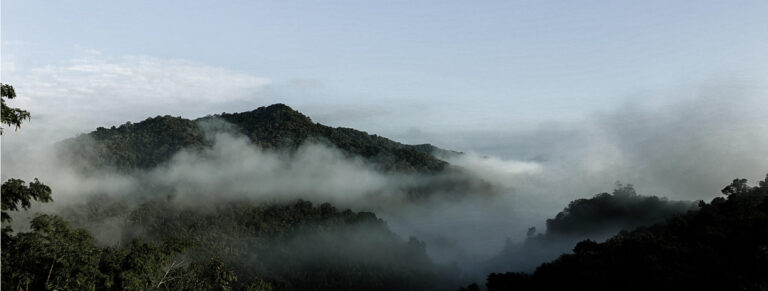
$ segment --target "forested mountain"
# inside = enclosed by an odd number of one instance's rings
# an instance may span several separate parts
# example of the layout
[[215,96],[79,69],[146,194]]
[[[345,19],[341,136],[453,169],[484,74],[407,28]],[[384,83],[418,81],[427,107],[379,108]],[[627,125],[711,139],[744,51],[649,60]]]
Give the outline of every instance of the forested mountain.
[[[430,153],[455,154],[429,145],[405,145],[378,136],[347,128],[333,128],[315,123],[282,103],[242,113],[209,116],[195,120],[166,116],[95,131],[58,144],[59,153],[85,177],[102,177],[105,172],[136,181],[137,187],[122,195],[107,192],[87,195],[56,212],[61,216],[46,214],[31,219],[31,231],[18,233],[4,230],[2,284],[8,288],[23,290],[416,290],[435,290],[452,289],[458,282],[449,279],[453,271],[434,265],[427,256],[424,243],[414,239],[404,239],[390,231],[386,224],[372,213],[338,209],[327,203],[316,205],[304,200],[287,200],[265,201],[245,196],[220,198],[226,188],[200,194],[210,198],[205,202],[193,201],[176,187],[158,182],[147,184],[144,177],[182,151],[202,154],[213,146],[215,135],[221,133],[241,135],[249,139],[254,147],[267,151],[292,152],[308,142],[328,145],[351,157],[361,158],[372,168],[383,173],[430,175],[455,171]],[[467,181],[451,175],[433,179],[445,189]],[[28,185],[21,180],[3,185],[4,195],[13,189],[37,189],[37,182]],[[16,204],[4,199],[3,210],[17,210]],[[421,192],[418,187],[405,193]]]
[[540,265],[532,274],[520,273],[489,274],[486,285],[490,291],[503,290],[768,290],[768,176],[755,187],[748,186],[746,179],[737,179],[722,191],[727,197],[716,197],[709,203],[699,202],[699,211],[693,211],[669,219],[664,222],[617,235],[602,243],[586,240],[574,245],[573,254],[564,254],[554,261]]
[[294,149],[308,141],[326,143],[335,147],[350,155],[361,156],[384,171],[412,171],[424,173],[435,173],[446,169],[449,164],[435,157],[432,152],[455,153],[437,148],[429,144],[417,145],[405,145],[383,137],[348,128],[334,128],[313,122],[310,118],[283,104],[275,104],[247,112],[237,113],[224,113],[191,120],[179,117],[161,116],[150,118],[138,123],[127,123],[116,127],[106,128],[100,127],[95,131],[66,141],[61,144],[62,156],[70,157],[70,162],[75,163],[84,168],[93,169],[113,168],[123,171],[152,168],[170,159],[173,154],[183,149],[194,149],[209,146],[211,142],[201,125],[216,120],[223,120],[232,125],[237,133],[247,136],[255,144],[266,149]]
[[[248,181],[278,171],[280,167],[301,168],[306,164],[270,164],[261,152],[299,154],[306,142],[324,144],[364,165],[351,171],[373,171],[393,177],[410,188],[394,188],[396,193],[416,196],[436,190],[444,192],[488,189],[481,178],[472,176],[436,157],[458,154],[428,145],[406,145],[360,131],[320,125],[285,105],[278,104],[242,113],[213,115],[194,120],[165,116],[96,131],[59,143],[59,151],[78,172],[69,182],[90,191],[48,213],[36,214],[29,222],[29,231],[16,232],[7,224],[14,218],[9,212],[29,209],[34,201],[51,203],[57,192],[36,179],[30,183],[12,178],[2,184],[2,287],[11,290],[454,290],[467,281],[461,266],[442,267],[433,263],[422,240],[397,236],[374,212],[342,210],[314,195],[311,203],[304,197],[332,174],[313,181],[311,176],[329,170],[327,159],[319,163],[320,172],[310,172],[308,187],[266,187],[270,180]],[[509,245],[489,264],[488,269],[513,271],[486,277],[489,290],[768,290],[768,177],[756,187],[750,187],[740,178],[721,191],[728,197],[695,204],[636,194],[632,185],[620,185],[612,194],[604,193],[572,202],[547,223],[546,233],[538,234],[533,228],[522,245]],[[194,161],[222,158],[211,154],[219,133],[234,134],[243,147],[260,151],[234,151],[234,157],[205,168],[168,167],[181,157]],[[266,170],[232,176],[232,171],[214,176],[232,163],[267,163]],[[3,106],[3,124],[17,126],[30,115],[25,111]],[[191,179],[165,180],[185,170],[195,172]],[[572,252],[537,267],[533,273],[522,273],[542,261],[552,259],[572,248]],[[454,215],[462,215],[465,200],[457,199]],[[3,84],[3,98],[13,99],[13,88]],[[264,187],[278,196],[252,195]],[[425,209],[445,201],[424,199]],[[301,183],[287,170],[289,184]],[[209,188],[201,186],[216,179],[223,180]],[[413,200],[393,199],[402,207]],[[246,159],[245,155],[257,155],[259,159]],[[602,243],[596,242],[620,232]],[[342,180],[343,185],[358,182]],[[475,283],[469,289],[480,289]],[[364,194],[358,199],[368,201]]]
[[586,239],[601,241],[614,235],[623,230],[630,230],[643,226],[648,226],[658,223],[696,208],[694,202],[678,201],[672,201],[654,196],[648,196],[638,195],[632,185],[623,185],[619,184],[613,192],[597,194],[588,199],[580,199],[573,201],[553,218],[546,220],[546,232],[537,234],[535,228],[529,229],[526,240],[520,244],[508,242],[502,252],[491,260],[488,267],[493,270],[518,271],[533,271],[536,266],[543,261],[555,259],[561,254],[569,252],[577,242]]

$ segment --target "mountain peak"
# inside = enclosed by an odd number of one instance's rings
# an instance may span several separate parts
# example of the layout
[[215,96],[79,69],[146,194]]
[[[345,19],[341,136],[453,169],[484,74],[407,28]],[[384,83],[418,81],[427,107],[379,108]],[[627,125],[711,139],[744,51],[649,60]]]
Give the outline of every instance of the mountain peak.
[[290,114],[297,115],[306,116],[294,109],[289,106],[282,103],[275,103],[275,104],[259,107],[251,112],[261,112],[269,114]]
[[282,103],[277,103],[267,106],[263,106],[251,111],[247,112],[229,114],[223,113],[220,117],[228,120],[233,119],[238,119],[250,123],[268,124],[274,126],[286,125],[286,123],[296,125],[307,126],[315,123],[307,116]]
[[282,110],[293,111],[298,113],[299,112],[295,110],[289,106],[285,104],[281,103],[275,103],[275,104],[264,106],[258,107],[260,108],[264,108],[267,110],[274,110],[272,111],[278,110]]
[[262,112],[266,114],[281,114],[294,115],[309,118],[305,115],[294,109],[289,106],[282,103],[275,103],[275,104],[259,107],[251,112]]
[[[168,160],[175,153],[184,148],[200,148],[210,145],[206,142],[203,131],[197,126],[199,121],[214,118],[219,118],[234,126],[239,133],[249,138],[254,144],[267,149],[296,149],[307,141],[327,143],[350,155],[364,158],[382,170],[414,171],[428,173],[434,173],[444,170],[449,164],[433,155],[447,152],[431,145],[406,145],[375,135],[349,128],[334,128],[314,122],[307,116],[282,103],[278,103],[239,113],[224,113],[208,116],[195,120],[189,120],[178,117],[163,117],[151,118],[135,124],[127,124],[118,128],[101,128],[85,137],[67,142],[73,151],[86,156],[78,156],[78,160],[88,161],[97,166],[111,166],[122,169],[152,168]],[[89,138],[93,139],[93,143],[85,143]],[[99,150],[91,150],[85,147],[92,147]]]

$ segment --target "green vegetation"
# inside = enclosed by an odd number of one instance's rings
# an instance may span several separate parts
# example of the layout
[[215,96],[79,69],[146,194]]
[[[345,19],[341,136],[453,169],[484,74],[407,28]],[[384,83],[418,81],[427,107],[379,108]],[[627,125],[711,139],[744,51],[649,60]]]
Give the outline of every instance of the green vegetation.
[[561,254],[568,252],[578,242],[585,239],[604,240],[623,230],[631,230],[639,227],[652,225],[682,214],[696,208],[696,203],[687,201],[670,201],[659,197],[638,195],[632,185],[624,185],[618,184],[616,189],[611,193],[599,193],[588,199],[580,199],[573,201],[553,218],[546,221],[546,233],[537,233],[534,227],[529,229],[527,239],[521,244],[508,243],[499,255],[491,259],[487,270],[533,271],[537,265],[544,261],[555,259]]
[[562,235],[577,235],[600,236],[608,234],[612,235],[620,230],[650,225],[662,221],[690,210],[694,207],[694,203],[682,201],[670,201],[654,196],[639,196],[632,185],[623,185],[619,184],[613,193],[600,193],[589,199],[580,199],[570,202],[568,206],[554,218],[546,220],[547,234]]
[[182,267],[181,262],[176,260],[180,252],[190,245],[184,241],[171,239],[155,243],[146,243],[135,239],[126,248],[108,247],[98,247],[94,238],[85,230],[73,228],[59,216],[39,215],[31,221],[32,232],[19,233],[3,240],[2,251],[3,268],[2,273],[2,286],[11,290],[175,290],[225,290],[236,278],[218,262],[216,268],[202,268],[197,264],[192,264]]
[[[292,204],[256,204],[244,202],[217,204],[211,210],[182,207],[160,201],[148,202],[131,211],[126,220],[124,246],[99,247],[87,230],[73,228],[59,216],[41,215],[31,220],[32,231],[15,234],[3,240],[3,285],[23,290],[309,290],[436,290],[451,284],[437,279],[445,276],[426,256],[424,244],[414,239],[403,241],[372,213],[341,211],[327,203],[317,206],[300,200]],[[105,213],[90,212],[88,218],[98,220],[100,215],[113,215],[114,208],[104,207]],[[85,219],[75,217],[72,221],[81,222]]]
[[65,141],[62,149],[70,151],[60,156],[72,158],[68,162],[82,170],[93,170],[97,171],[107,169],[127,171],[138,169],[152,168],[170,159],[172,155],[185,148],[194,149],[201,148],[207,144],[202,132],[197,127],[196,122],[178,117],[163,116],[163,117],[149,118],[142,122],[134,124],[130,123],[108,129],[101,127],[89,134]]
[[192,241],[192,247],[184,254],[188,261],[201,263],[213,257],[217,257],[230,266],[237,277],[249,280],[232,284],[237,288],[255,279],[268,282],[278,290],[427,290],[436,284],[436,269],[427,257],[423,243],[413,240],[406,242],[387,229],[386,225],[373,214],[364,212],[341,211],[327,203],[316,206],[309,202],[300,200],[292,204],[256,204],[243,201],[209,205],[204,209],[181,207],[173,204],[154,201],[140,206],[128,216],[127,238],[140,237],[160,241],[175,237],[183,237]]
[[[330,290],[430,290],[449,282],[437,280],[436,269],[426,256],[424,244],[414,239],[403,241],[372,213],[341,211],[327,203],[317,206],[301,200],[292,204],[267,204],[244,201],[212,203],[205,209],[186,207],[164,200],[162,191],[154,189],[150,199],[137,207],[131,207],[127,200],[99,197],[87,200],[85,206],[63,212],[66,218],[81,227],[124,215],[125,226],[115,225],[122,233],[122,240],[111,246],[100,246],[90,232],[73,226],[62,217],[44,214],[34,217],[30,223],[31,231],[15,233],[7,224],[3,226],[2,253],[2,287],[11,290]],[[110,129],[99,128],[95,132],[64,143],[84,162],[80,164],[86,170],[110,168],[124,170],[151,168],[163,162],[180,149],[201,148],[209,144],[196,122],[174,117],[160,117],[137,123]],[[2,219],[4,224],[12,220],[9,212],[29,208],[33,201],[50,202],[52,190],[35,179],[30,185],[19,179],[10,179],[2,185]],[[16,97],[12,87],[3,85],[3,123],[16,126],[29,117],[29,112],[5,106],[5,97]],[[301,115],[283,106],[272,106],[296,117]],[[283,113],[270,113],[277,121]],[[350,141],[346,144],[351,148],[358,144]],[[428,161],[444,164],[429,156]],[[269,109],[259,108],[257,116]],[[353,134],[360,134],[350,130],[341,130]],[[263,120],[268,124],[276,120]],[[389,150],[386,144],[380,149]]]
[[722,191],[728,198],[718,197],[709,203],[699,202],[699,211],[691,211],[649,227],[642,227],[615,236],[603,243],[587,240],[577,243],[572,254],[564,254],[554,261],[542,264],[532,274],[520,273],[489,274],[486,285],[490,291],[502,290],[768,290],[768,176],[755,187],[748,186],[745,179],[737,179]]
[[[52,202],[52,189],[35,179],[30,183],[12,177],[2,184],[2,287],[11,290],[455,290],[461,277],[458,270],[435,266],[427,256],[425,243],[411,237],[408,241],[397,236],[374,213],[340,210],[328,203],[316,205],[305,200],[274,202],[222,199],[221,193],[207,193],[208,203],[187,199],[162,185],[143,185],[131,195],[107,195],[84,198],[82,202],[60,211],[61,216],[42,214],[30,219],[30,231],[16,232],[8,225],[15,211],[30,209],[34,202]],[[505,262],[531,257],[530,262],[540,262],[542,249],[546,255],[560,254],[579,240],[572,252],[537,267],[533,273],[514,272],[488,275],[486,286],[491,290],[768,290],[768,176],[755,187],[748,186],[746,179],[737,179],[721,191],[725,196],[694,206],[690,203],[637,195],[631,185],[620,185],[612,194],[604,193],[571,202],[561,213],[547,221],[547,232],[539,235],[533,228],[522,247],[508,246],[492,263],[509,269]],[[211,116],[195,120],[164,116],[108,129],[100,128],[89,134],[65,141],[61,146],[84,173],[109,169],[128,173],[158,167],[181,150],[203,150],[213,142],[205,133],[205,128],[221,119],[261,148],[278,150],[295,149],[307,141],[326,143],[378,166],[378,170],[431,174],[447,171],[448,164],[433,155],[455,154],[429,145],[406,145],[353,129],[324,127],[280,103],[249,112]],[[18,128],[31,113],[5,104],[16,96],[12,87],[2,83],[2,124]],[[422,187],[448,191],[477,183],[472,177],[445,175]],[[95,239],[107,228],[115,241],[108,243]],[[419,196],[425,189],[407,189],[406,195]],[[590,240],[614,234],[624,230],[602,243]],[[481,290],[476,283],[461,290]]]
[[[19,205],[23,209],[28,209],[31,205],[31,201],[36,200],[42,202],[51,202],[51,189],[40,182],[35,178],[33,182],[28,185],[22,180],[12,178],[2,184],[2,216],[1,221],[4,223],[11,221],[11,216],[5,211],[13,211],[18,210]],[[31,116],[28,111],[17,108],[10,107],[6,105],[6,99],[14,99],[16,96],[15,89],[10,85],[0,83],[0,103],[3,105],[0,112],[1,120],[0,124],[5,124],[9,126],[13,126],[18,130],[24,120],[28,120]],[[4,240],[12,230],[9,226],[4,226],[2,230]],[[3,132],[1,126],[0,128],[0,136]]]
[[386,170],[417,171],[432,173],[442,170],[447,166],[446,162],[437,159],[427,151],[433,149],[428,145],[422,145],[416,146],[406,145],[375,135],[370,135],[364,132],[348,128],[333,128],[312,122],[310,118],[305,116],[283,104],[277,104],[266,107],[262,107],[250,112],[235,114],[222,113],[219,117],[241,128],[244,134],[249,137],[258,144],[268,148],[276,148],[297,147],[308,140],[326,141],[347,153],[361,156],[373,162]]
[[275,104],[248,112],[208,116],[194,121],[178,117],[162,116],[147,119],[136,124],[130,123],[108,129],[101,127],[95,131],[64,142],[61,147],[71,158],[71,162],[88,169],[95,170],[110,168],[126,171],[151,168],[169,160],[173,154],[184,148],[196,150],[210,144],[199,124],[219,119],[234,125],[236,132],[250,138],[252,142],[266,149],[295,149],[307,141],[326,143],[338,148],[349,155],[362,157],[384,171],[415,171],[425,173],[434,173],[444,170],[449,164],[432,156],[434,151],[447,152],[430,145],[406,145],[378,136],[347,128],[333,128],[317,123],[312,122],[310,118],[282,104]]
[[[11,227],[7,225],[11,220],[11,215],[7,212],[30,208],[32,201],[51,202],[52,190],[37,179],[27,185],[23,180],[12,178],[2,184],[2,223],[7,224],[2,226],[2,286],[7,289],[20,290],[142,290],[149,286],[149,281],[144,278],[159,273],[169,255],[168,250],[178,251],[179,249],[166,244],[161,247],[149,247],[149,252],[144,252],[149,260],[142,260],[137,251],[142,248],[146,250],[148,245],[134,241],[128,251],[113,252],[95,246],[96,240],[85,230],[71,228],[61,217],[49,215],[39,215],[30,221],[31,232],[15,233]],[[24,110],[8,107],[4,100],[16,98],[14,87],[6,84],[0,84],[2,88],[2,123],[19,128],[23,120],[30,118],[30,113]]]
[[[12,99],[16,98],[15,90],[12,85],[4,84],[0,83],[0,103],[2,115],[0,115],[0,124],[4,124],[15,127],[15,129],[19,129],[24,120],[29,120],[31,116],[28,111],[17,108],[10,107],[6,105],[6,99]],[[3,130],[0,126],[0,133],[1,135]]]

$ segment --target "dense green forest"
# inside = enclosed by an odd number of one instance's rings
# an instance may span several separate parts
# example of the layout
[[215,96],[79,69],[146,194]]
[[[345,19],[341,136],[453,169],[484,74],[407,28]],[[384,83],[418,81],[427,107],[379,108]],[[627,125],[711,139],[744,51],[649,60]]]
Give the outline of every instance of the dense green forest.
[[258,277],[268,280],[280,290],[393,290],[423,290],[432,289],[438,281],[435,267],[426,256],[424,244],[413,238],[406,242],[390,231],[374,214],[365,212],[340,211],[327,203],[316,206],[309,202],[301,200],[291,204],[262,204],[256,205],[240,202],[230,202],[220,205],[209,205],[204,211],[160,203],[148,203],[135,210],[128,218],[129,227],[126,231],[133,232],[133,236],[159,240],[181,237],[191,240],[194,245],[185,254],[191,261],[200,261],[219,256],[230,265],[239,277]]
[[[387,229],[386,225],[372,213],[341,211],[328,204],[317,205],[304,201],[287,204],[226,203],[206,210],[183,208],[158,201],[141,205],[127,217],[125,242],[105,247],[100,246],[89,232],[76,228],[59,216],[41,215],[31,220],[32,231],[7,236],[3,240],[3,285],[34,290],[350,290],[438,290],[448,287],[450,283],[436,280],[446,276],[428,260],[424,244],[415,239],[404,241]],[[92,211],[83,219],[96,220],[101,213]]]
[[588,199],[578,199],[573,201],[553,218],[546,220],[546,232],[538,233],[535,228],[529,228],[527,238],[521,243],[508,242],[501,253],[490,260],[488,264],[488,270],[527,271],[533,271],[537,265],[544,261],[555,259],[560,255],[571,250],[576,243],[584,239],[603,240],[612,236],[623,230],[631,230],[638,227],[652,225],[697,208],[695,202],[677,201],[672,201],[654,196],[638,195],[632,185],[623,185],[619,184],[612,193],[599,193]]
[[246,112],[230,114],[226,113],[190,120],[179,117],[159,116],[136,123],[128,123],[108,129],[101,127],[90,133],[65,140],[57,144],[58,156],[69,166],[85,174],[101,173],[113,171],[128,174],[141,173],[167,164],[174,155],[182,151],[200,153],[213,146],[217,134],[227,134],[246,137],[254,145],[265,152],[283,154],[295,152],[300,146],[312,143],[327,145],[329,149],[337,150],[349,158],[359,158],[365,161],[366,167],[382,173],[425,176],[430,179],[421,179],[419,183],[402,184],[400,191],[410,199],[423,199],[439,192],[444,197],[491,192],[494,186],[480,177],[459,167],[451,165],[438,157],[461,155],[461,153],[442,149],[428,144],[407,145],[379,136],[348,128],[334,128],[313,122],[310,118],[283,104],[275,104]]
[[[445,170],[449,163],[434,157],[434,153],[447,154],[458,154],[428,144],[416,145],[406,145],[379,136],[348,128],[334,128],[313,122],[310,118],[283,104],[275,104],[246,112],[230,114],[226,113],[190,120],[179,117],[161,116],[150,118],[138,123],[127,123],[116,127],[106,128],[100,127],[95,131],[66,141],[61,144],[62,156],[70,157],[70,162],[86,169],[101,170],[108,168],[123,171],[151,168],[169,160],[173,154],[183,149],[201,148],[210,145],[210,139],[206,139],[205,128],[221,119],[233,126],[233,131],[248,137],[254,144],[266,149],[295,149],[309,141],[329,144],[350,155],[361,156],[382,170],[429,173],[435,173]],[[219,126],[216,130],[223,129]]]
[[[328,203],[315,205],[307,201],[262,202],[250,200],[214,200],[206,204],[181,203],[161,187],[144,188],[139,199],[104,194],[91,197],[58,211],[59,215],[39,214],[29,221],[29,231],[15,232],[9,225],[13,212],[29,208],[34,201],[51,202],[56,192],[37,180],[28,184],[19,179],[11,179],[2,185],[3,199],[2,286],[16,290],[388,290],[433,290],[450,289],[457,284],[446,275],[456,271],[435,266],[426,255],[425,244],[414,238],[404,239],[391,232],[385,223],[372,213],[340,210]],[[87,174],[97,170],[137,171],[158,166],[182,149],[193,150],[210,146],[211,141],[204,132],[206,126],[237,126],[239,133],[251,137],[255,145],[266,148],[294,149],[306,141],[324,142],[340,147],[346,154],[361,156],[384,171],[420,172],[430,174],[445,170],[447,164],[428,153],[439,149],[428,145],[408,146],[350,129],[334,129],[313,123],[306,117],[284,105],[274,105],[243,114],[223,114],[194,121],[171,117],[159,117],[110,129],[100,128],[89,134],[59,144],[60,153],[64,153]],[[97,240],[94,235],[103,238],[103,230],[118,240],[106,242]],[[21,122],[3,120],[6,124],[19,126]],[[222,118],[227,122],[211,125]],[[87,230],[98,226],[93,234]]]
[[[11,290],[455,290],[469,282],[461,266],[443,266],[433,263],[426,251],[428,246],[417,238],[403,238],[391,231],[387,223],[371,212],[340,209],[329,203],[296,199],[269,200],[244,197],[235,198],[216,191],[207,194],[207,200],[184,196],[172,185],[142,185],[129,193],[92,193],[49,213],[35,213],[24,227],[14,230],[9,223],[36,203],[55,203],[56,191],[34,177],[24,179],[10,178],[2,183],[2,287]],[[489,274],[485,286],[492,290],[768,290],[768,176],[756,186],[749,186],[745,179],[737,179],[721,191],[726,196],[696,203],[638,195],[631,185],[619,185],[615,191],[573,201],[546,223],[546,232],[539,233],[531,227],[526,240],[518,244],[510,243],[482,268]],[[203,151],[212,146],[211,132],[232,132],[247,137],[256,148],[292,152],[307,142],[327,144],[347,155],[361,158],[378,171],[431,179],[432,184],[420,184],[403,192],[415,197],[431,191],[486,189],[483,180],[465,174],[437,157],[461,154],[426,145],[407,145],[355,130],[322,126],[283,104],[278,104],[242,113],[213,115],[194,120],[165,116],[98,130],[58,143],[59,152],[84,175],[114,171],[136,175],[168,163],[179,151]],[[32,114],[6,105],[6,100],[15,98],[13,87],[2,84],[2,124],[18,129]],[[478,283],[461,289],[480,290]]]
[[[205,211],[166,203],[160,200],[142,204],[129,214],[123,243],[106,247],[100,247],[89,233],[72,227],[59,216],[40,215],[32,221],[32,231],[9,235],[3,239],[3,265],[15,267],[3,269],[3,285],[32,289],[93,290],[381,290],[450,290],[457,272],[433,266],[424,252],[425,245],[415,239],[403,241],[386,229],[386,225],[372,213],[340,211],[329,204],[315,205],[305,201],[283,204],[235,202],[216,205]],[[760,290],[765,287],[768,262],[768,176],[755,187],[750,187],[741,178],[722,190],[728,197],[714,199],[709,203],[700,202],[695,209],[672,217],[661,223],[622,232],[603,243],[587,240],[577,243],[572,253],[540,266],[532,274],[518,273],[490,274],[486,284],[489,290],[614,290],[618,288],[624,290]],[[586,232],[594,230],[596,217],[609,217],[622,211],[632,213],[644,210],[637,205],[652,205],[651,209],[678,209],[674,206],[688,206],[683,202],[672,202],[674,207],[655,197],[626,195],[627,188],[620,188],[612,194],[599,194],[592,198],[574,201],[548,224],[555,222],[583,225]],[[83,214],[67,214],[75,224],[125,209],[117,202],[99,201]],[[533,234],[541,240],[550,234]],[[626,220],[632,216],[618,215]],[[631,197],[631,203],[622,200]]]
[[[697,211],[690,211],[654,225],[623,232],[601,243],[585,239],[574,246],[572,254],[564,254],[554,261],[542,264],[532,273],[493,273],[488,276],[486,284],[489,291],[504,290],[768,290],[768,176],[756,186],[748,186],[746,179],[737,179],[721,191],[727,197],[716,197],[710,203],[700,202]],[[476,289],[476,284],[464,289]]]

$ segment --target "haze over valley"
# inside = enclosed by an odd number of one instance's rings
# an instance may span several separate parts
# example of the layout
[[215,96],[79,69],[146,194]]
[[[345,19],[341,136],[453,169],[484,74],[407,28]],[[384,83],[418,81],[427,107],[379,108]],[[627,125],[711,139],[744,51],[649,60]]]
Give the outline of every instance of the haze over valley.
[[2,172],[3,188],[2,286],[10,290],[730,290],[768,290],[768,150],[768,26],[765,2],[748,1],[732,6],[712,1],[697,3],[533,3],[494,1],[486,3],[325,3],[260,1],[252,3],[99,3],[84,0],[56,9],[30,1],[4,1],[2,13]]

